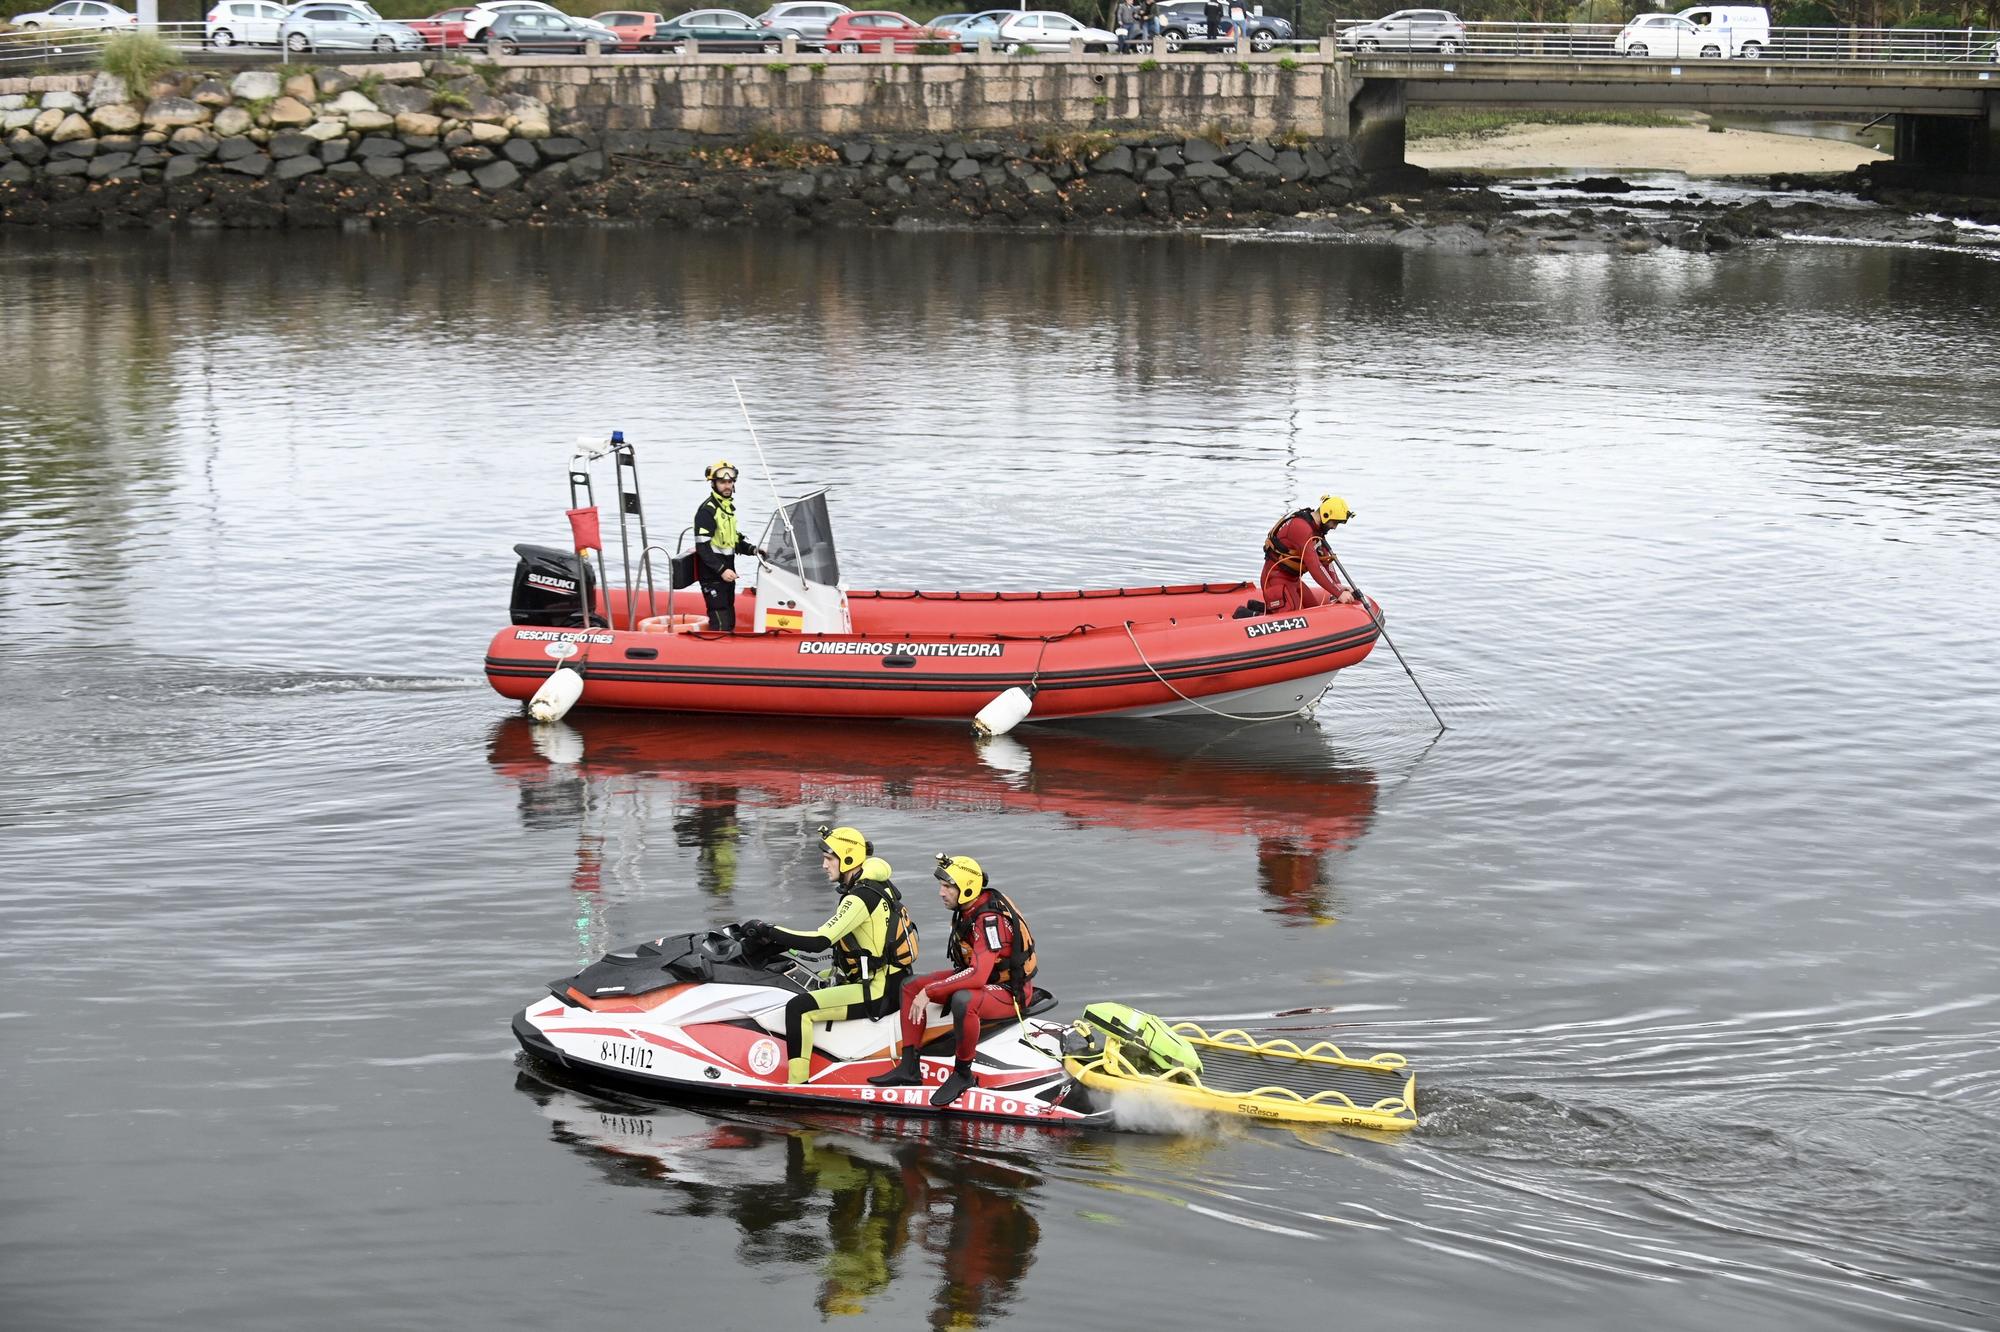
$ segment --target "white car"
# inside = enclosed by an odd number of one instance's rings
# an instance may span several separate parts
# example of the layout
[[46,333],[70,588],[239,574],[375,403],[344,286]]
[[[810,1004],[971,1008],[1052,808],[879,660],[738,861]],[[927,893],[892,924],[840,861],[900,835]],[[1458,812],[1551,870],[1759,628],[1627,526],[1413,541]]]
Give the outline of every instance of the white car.
[[1614,51],[1619,55],[1637,59],[1690,60],[1701,58],[1721,58],[1724,54],[1718,36],[1698,28],[1690,21],[1675,15],[1646,13],[1628,23],[1614,40]]
[[1052,51],[1068,50],[1074,41],[1081,39],[1084,51],[1108,51],[1116,49],[1119,38],[1110,31],[1089,27],[1066,14],[1054,11],[1031,11],[1013,15],[999,24],[992,37],[995,46],[1006,52],[1047,50]]
[[565,12],[540,0],[488,0],[488,2],[476,4],[467,11],[463,20],[466,43],[480,42],[497,15],[504,12],[543,12],[567,16]]
[[84,29],[90,30],[137,25],[137,16],[100,0],[65,0],[47,10],[16,15],[8,21],[11,25],[26,30],[42,28]]
[[262,45],[277,46],[280,42],[280,28],[288,12],[287,6],[267,0],[225,0],[213,5],[204,18],[207,44],[218,49],[239,45]]

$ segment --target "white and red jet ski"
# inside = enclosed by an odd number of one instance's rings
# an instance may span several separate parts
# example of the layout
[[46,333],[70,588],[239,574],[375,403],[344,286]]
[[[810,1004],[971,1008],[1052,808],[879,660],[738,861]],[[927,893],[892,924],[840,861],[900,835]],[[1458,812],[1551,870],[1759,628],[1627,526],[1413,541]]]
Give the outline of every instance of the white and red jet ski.
[[891,1068],[900,1020],[899,1014],[816,1025],[811,1071],[806,1082],[788,1085],[783,1013],[789,1000],[811,988],[812,973],[789,954],[762,957],[733,928],[668,936],[614,952],[550,988],[550,997],[528,1005],[513,1018],[512,1028],[525,1051],[587,1081],[611,1084],[663,1099],[718,1098],[903,1115],[941,1116],[1077,1127],[1106,1123],[1109,1109],[1064,1070],[1060,1057],[1061,1027],[1033,1020],[1057,1001],[1038,988],[1020,1020],[985,1023],[972,1066],[979,1084],[942,1109],[930,1105],[931,1092],[953,1069],[953,1042],[949,1015],[932,1004],[923,1053],[924,1086],[877,1088],[866,1080]]

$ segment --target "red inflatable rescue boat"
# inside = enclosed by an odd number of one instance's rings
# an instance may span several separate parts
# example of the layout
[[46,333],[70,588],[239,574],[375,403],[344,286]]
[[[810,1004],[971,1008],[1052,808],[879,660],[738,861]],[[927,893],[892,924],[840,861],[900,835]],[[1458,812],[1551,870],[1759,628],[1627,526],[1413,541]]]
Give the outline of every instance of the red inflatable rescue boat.
[[[1124,589],[1024,592],[848,590],[840,582],[824,491],[780,507],[764,533],[755,587],[737,594],[737,633],[709,633],[699,590],[672,588],[688,559],[648,543],[632,448],[616,435],[607,448],[582,452],[571,466],[575,551],[519,545],[510,625],[493,636],[484,664],[490,684],[505,697],[530,701],[562,671],[574,673],[556,716],[571,706],[799,716],[972,720],[988,708],[1007,714],[995,731],[1022,720],[1221,714],[1239,719],[1273,719],[1310,711],[1337,672],[1366,658],[1380,632],[1375,606],[1326,604],[1287,614],[1251,614],[1257,587],[1245,580]],[[608,454],[618,470],[620,586],[612,586],[591,496],[588,463]]]

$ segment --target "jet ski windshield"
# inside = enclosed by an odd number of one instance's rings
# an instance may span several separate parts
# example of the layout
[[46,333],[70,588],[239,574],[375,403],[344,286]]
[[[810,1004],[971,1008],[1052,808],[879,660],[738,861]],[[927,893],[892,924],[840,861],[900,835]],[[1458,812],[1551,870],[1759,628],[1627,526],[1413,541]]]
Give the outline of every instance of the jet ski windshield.
[[800,988],[788,974],[793,962],[787,956],[760,957],[750,953],[741,937],[730,931],[700,931],[650,940],[624,950],[611,952],[572,977],[551,983],[551,995],[565,1002],[628,999],[674,985],[694,983],[722,983]]

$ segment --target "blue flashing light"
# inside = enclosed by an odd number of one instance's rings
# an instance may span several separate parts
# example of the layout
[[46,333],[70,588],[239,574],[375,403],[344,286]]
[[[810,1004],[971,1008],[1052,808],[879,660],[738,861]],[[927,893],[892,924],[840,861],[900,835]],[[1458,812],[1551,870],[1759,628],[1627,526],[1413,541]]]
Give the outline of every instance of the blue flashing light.
[[622,430],[615,430],[611,432],[610,442],[614,444],[622,444],[624,441],[624,436]]

